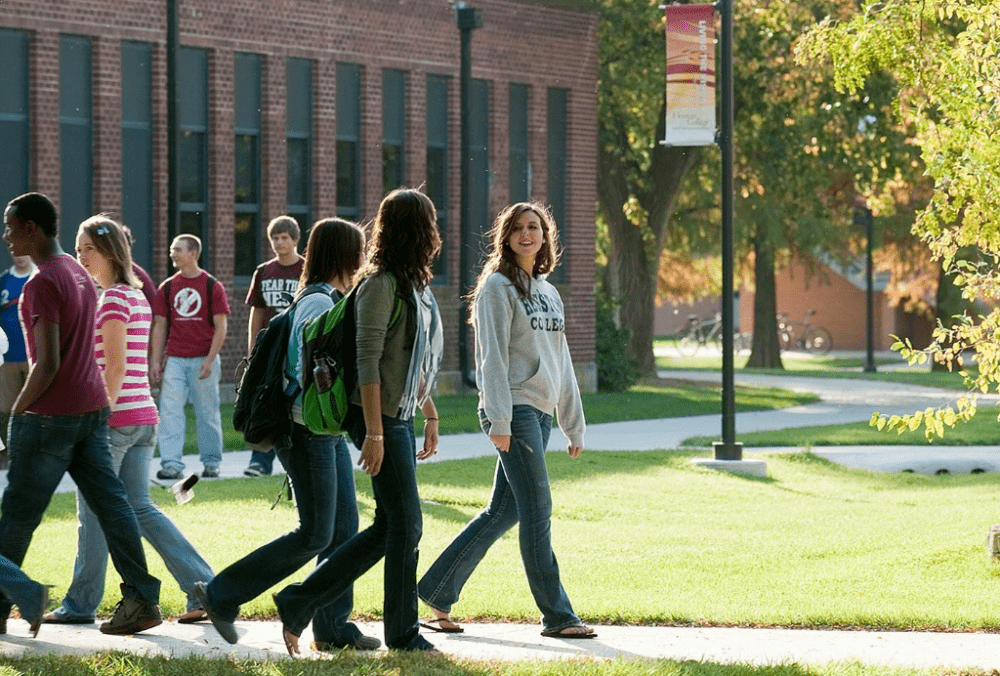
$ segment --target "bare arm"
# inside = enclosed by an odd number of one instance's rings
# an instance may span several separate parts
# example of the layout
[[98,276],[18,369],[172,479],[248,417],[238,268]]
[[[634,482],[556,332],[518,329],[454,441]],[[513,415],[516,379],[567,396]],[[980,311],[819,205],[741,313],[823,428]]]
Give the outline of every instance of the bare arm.
[[428,397],[421,407],[425,420],[423,448],[417,454],[417,459],[423,460],[433,456],[437,451],[439,440],[439,422],[436,407],[431,397]]
[[[377,475],[380,469],[384,454],[381,402],[381,386],[379,382],[360,385],[360,389],[366,427],[366,435],[358,465],[368,474],[372,476]],[[379,438],[373,441],[373,436]]]
[[205,357],[201,366],[199,375],[200,379],[208,378],[211,373],[213,363],[215,358],[220,352],[226,337],[227,331],[227,315],[214,315],[214,333],[209,353]]
[[61,365],[60,344],[60,329],[58,324],[42,317],[37,317],[32,328],[35,342],[35,360],[30,370],[26,381],[12,408],[12,415],[24,413],[32,404],[42,397],[52,384]]
[[163,367],[166,338],[166,317],[159,315],[155,315],[151,334],[150,353],[149,376],[151,384],[155,385],[161,381],[163,372]]
[[126,374],[126,327],[123,321],[116,319],[109,319],[103,323],[101,330],[105,364],[103,375],[108,398],[113,407],[116,401]]
[[247,354],[249,355],[252,350],[259,332],[264,328],[266,324],[264,320],[265,316],[265,309],[251,306],[250,310],[248,328],[248,341]]

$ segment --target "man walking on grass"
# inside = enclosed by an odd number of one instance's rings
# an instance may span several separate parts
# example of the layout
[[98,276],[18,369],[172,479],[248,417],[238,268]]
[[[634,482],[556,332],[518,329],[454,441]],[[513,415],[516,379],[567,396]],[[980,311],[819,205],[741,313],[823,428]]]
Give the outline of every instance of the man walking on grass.
[[[162,623],[158,605],[160,581],[149,574],[136,518],[127,500],[125,490],[110,461],[108,430],[109,406],[101,374],[94,357],[94,336],[97,290],[90,275],[59,245],[56,208],[46,196],[31,192],[11,200],[4,213],[4,238],[13,256],[29,255],[38,268],[22,289],[20,315],[28,345],[29,375],[13,406],[10,429],[10,466],[7,486],[0,504],[0,554],[20,567],[32,537],[59,482],[67,471],[97,516],[115,566],[123,580],[122,597],[111,620],[100,625],[102,633],[131,635]],[[0,626],[5,630],[12,599],[5,595],[0,601]]]
[[197,440],[204,478],[218,478],[223,445],[219,390],[221,367],[219,355],[227,333],[227,318],[230,311],[224,286],[198,266],[202,240],[193,235],[183,234],[173,240],[169,254],[178,272],[160,285],[154,299],[150,376],[151,384],[160,384],[158,441],[162,467],[156,477],[162,480],[174,480],[182,478],[185,465],[182,458],[186,427],[185,407],[189,397],[193,405],[197,427]]

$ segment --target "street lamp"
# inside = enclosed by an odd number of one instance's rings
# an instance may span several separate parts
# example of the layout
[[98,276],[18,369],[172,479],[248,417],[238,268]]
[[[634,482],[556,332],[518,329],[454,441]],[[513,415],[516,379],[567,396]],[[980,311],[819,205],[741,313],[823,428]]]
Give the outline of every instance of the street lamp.
[[863,372],[875,373],[876,369],[874,358],[874,312],[873,289],[873,261],[872,257],[873,239],[873,216],[871,211],[867,206],[866,200],[862,197],[858,196],[855,201],[853,220],[855,226],[864,226],[866,233],[866,325],[867,329],[866,342],[866,363]]

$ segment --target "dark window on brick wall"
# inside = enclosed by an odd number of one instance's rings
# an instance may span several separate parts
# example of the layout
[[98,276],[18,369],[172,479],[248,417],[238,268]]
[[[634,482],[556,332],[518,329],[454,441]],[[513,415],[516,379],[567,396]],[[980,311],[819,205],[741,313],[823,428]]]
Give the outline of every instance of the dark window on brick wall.
[[179,151],[180,170],[180,231],[170,231],[171,239],[181,233],[197,235],[202,241],[201,265],[211,270],[210,241],[208,235],[208,58],[207,50],[183,47],[180,50],[179,66],[180,128],[181,139]]
[[382,111],[383,145],[382,159],[383,193],[387,193],[404,185],[405,177],[405,126],[406,122],[405,107],[405,75],[403,71],[384,68],[382,82]]
[[238,282],[248,285],[256,265],[260,262],[261,194],[261,56],[254,54],[236,53],[234,57],[234,132],[235,136],[234,155],[235,162],[234,171],[234,274]]
[[[473,79],[470,84],[470,141],[469,184],[470,196],[469,200],[470,230],[475,238],[488,230],[492,222],[489,206],[489,195],[491,184],[489,157],[489,132],[490,82],[480,79]],[[470,242],[477,254],[480,249],[479,242],[474,240]]]
[[122,125],[122,220],[131,230],[134,240],[132,251],[134,261],[148,270],[152,265],[153,195],[152,170],[152,151],[151,44],[138,42],[123,42],[121,47]]
[[531,193],[531,178],[529,158],[528,111],[529,87],[524,84],[512,83],[509,88],[509,199],[511,203],[527,201]]
[[338,63],[336,74],[336,182],[337,214],[345,219],[360,220],[361,184],[360,75],[360,67],[356,64]]
[[64,250],[71,251],[75,250],[75,237],[78,225],[93,214],[92,183],[93,177],[91,40],[86,37],[62,35],[60,39],[59,66],[60,83],[59,87],[60,159],[60,240]]
[[[29,90],[29,63],[28,59],[29,37],[27,32],[0,28],[0,62],[3,66],[0,70],[0,91],[4,92],[0,100],[0,155],[3,159],[0,163],[0,209],[15,197],[29,190],[30,145]],[[5,268],[9,259],[6,247],[2,247],[2,260]]]
[[568,242],[567,203],[567,89],[549,87],[547,95],[547,183],[548,202],[560,233],[560,240],[564,248],[564,255],[559,266],[549,278],[556,283],[564,283],[567,279],[567,265],[565,252]]
[[442,241],[442,250],[433,267],[435,283],[447,283],[448,279],[446,240],[447,242],[449,198],[448,185],[449,180],[448,163],[448,105],[449,83],[447,76],[429,75],[427,79],[426,118],[426,193],[435,205],[437,216],[437,222]]
[[[313,65],[311,60],[290,57],[286,63],[286,136],[287,156],[286,189],[287,213],[296,219],[303,234],[307,233],[312,221],[312,93]],[[307,238],[303,236],[299,239],[304,244]]]

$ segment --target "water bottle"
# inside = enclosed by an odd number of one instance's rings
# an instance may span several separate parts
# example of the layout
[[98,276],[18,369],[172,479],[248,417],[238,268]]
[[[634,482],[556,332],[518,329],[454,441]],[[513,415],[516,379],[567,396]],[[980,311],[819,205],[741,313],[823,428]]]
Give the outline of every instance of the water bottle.
[[326,360],[320,356],[313,356],[314,363],[313,374],[317,389],[321,393],[326,393],[332,389],[333,381],[329,366]]

